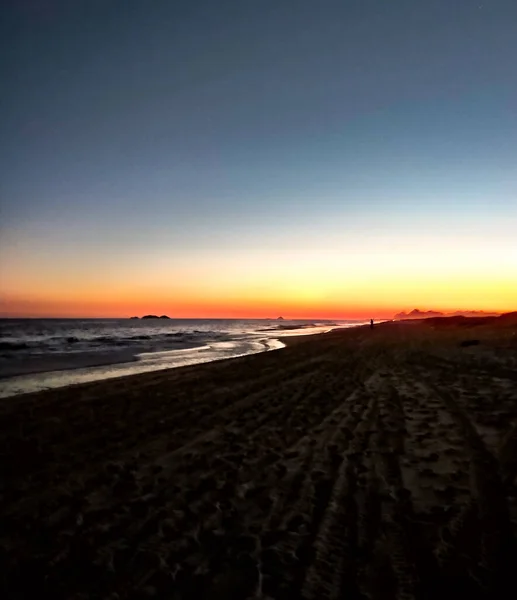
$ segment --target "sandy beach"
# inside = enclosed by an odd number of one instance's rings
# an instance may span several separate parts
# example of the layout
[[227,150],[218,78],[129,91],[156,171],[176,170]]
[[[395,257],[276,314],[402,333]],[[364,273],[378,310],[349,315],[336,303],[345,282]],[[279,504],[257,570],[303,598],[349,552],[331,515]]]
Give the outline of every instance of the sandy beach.
[[6,399],[0,403],[0,449],[2,473],[0,495],[0,544],[3,597],[68,599],[109,598],[231,599],[264,598],[320,600],[325,599],[514,598],[517,594],[515,579],[517,516],[517,317],[496,319],[434,319],[340,330],[315,336],[284,338],[288,348],[246,357],[92,383]]

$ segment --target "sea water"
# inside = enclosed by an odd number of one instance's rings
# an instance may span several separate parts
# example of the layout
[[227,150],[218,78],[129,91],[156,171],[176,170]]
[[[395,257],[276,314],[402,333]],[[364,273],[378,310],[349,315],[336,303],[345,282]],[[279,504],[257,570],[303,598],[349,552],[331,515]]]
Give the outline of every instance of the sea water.
[[78,383],[234,357],[283,348],[282,337],[287,335],[310,334],[329,330],[333,328],[358,325],[359,321],[258,320],[180,319],[0,319],[0,398],[8,396]]

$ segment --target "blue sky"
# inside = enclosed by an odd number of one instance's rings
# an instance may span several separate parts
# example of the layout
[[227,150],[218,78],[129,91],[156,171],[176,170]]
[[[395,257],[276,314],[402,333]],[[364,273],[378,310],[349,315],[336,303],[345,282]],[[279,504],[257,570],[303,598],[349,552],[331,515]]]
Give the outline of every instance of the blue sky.
[[[8,296],[29,296],[34,269],[49,273],[75,264],[77,279],[68,278],[67,287],[80,287],[81,267],[103,258],[114,267],[145,253],[187,260],[204,252],[215,268],[225,269],[225,252],[282,248],[341,251],[339,235],[358,240],[354,252],[368,252],[362,244],[372,231],[394,240],[420,232],[439,241],[443,235],[477,239],[478,252],[490,252],[497,246],[507,258],[516,250],[512,227],[517,225],[517,5],[513,0],[345,1],[320,0],[206,1],[37,1],[6,2],[1,20],[2,120],[0,131],[0,263]],[[98,286],[107,277],[99,267]]]

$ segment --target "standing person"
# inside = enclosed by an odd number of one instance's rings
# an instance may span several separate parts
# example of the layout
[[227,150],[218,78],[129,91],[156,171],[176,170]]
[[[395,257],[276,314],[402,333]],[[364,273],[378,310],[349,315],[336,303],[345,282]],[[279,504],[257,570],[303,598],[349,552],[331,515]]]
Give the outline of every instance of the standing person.
[[370,321],[370,329],[373,329],[374,327],[374,321],[372,318]]

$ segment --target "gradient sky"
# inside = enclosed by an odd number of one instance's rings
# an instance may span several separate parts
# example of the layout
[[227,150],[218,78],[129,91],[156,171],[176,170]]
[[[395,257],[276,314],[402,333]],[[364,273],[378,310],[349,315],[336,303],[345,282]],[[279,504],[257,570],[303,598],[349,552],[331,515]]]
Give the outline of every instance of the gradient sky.
[[403,309],[470,309],[508,311],[517,309],[517,2],[513,0],[150,0],[7,0],[0,16],[1,105],[0,144],[0,316],[126,316],[154,312],[180,317],[382,317]]

